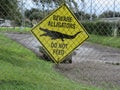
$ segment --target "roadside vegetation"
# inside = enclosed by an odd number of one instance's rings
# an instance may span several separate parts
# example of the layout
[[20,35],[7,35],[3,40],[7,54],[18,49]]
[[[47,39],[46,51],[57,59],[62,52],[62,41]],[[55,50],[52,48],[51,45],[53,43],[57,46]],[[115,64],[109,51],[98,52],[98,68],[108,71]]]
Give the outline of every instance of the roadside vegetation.
[[16,33],[19,32],[25,32],[23,33],[28,32],[32,29],[28,27],[23,28],[25,27],[0,27],[0,31],[3,32],[13,32],[11,33],[16,32]]
[[56,72],[53,67],[55,65],[49,62],[46,62],[42,60],[41,60],[34,54],[29,50],[25,48],[11,40],[5,37],[1,34],[0,35],[0,90],[102,90],[100,89],[83,85],[78,84],[80,83],[73,82],[73,81],[66,78],[62,75]]
[[120,48],[120,37],[107,36],[93,35],[91,34],[88,40],[90,42],[99,44],[112,47],[116,48]]

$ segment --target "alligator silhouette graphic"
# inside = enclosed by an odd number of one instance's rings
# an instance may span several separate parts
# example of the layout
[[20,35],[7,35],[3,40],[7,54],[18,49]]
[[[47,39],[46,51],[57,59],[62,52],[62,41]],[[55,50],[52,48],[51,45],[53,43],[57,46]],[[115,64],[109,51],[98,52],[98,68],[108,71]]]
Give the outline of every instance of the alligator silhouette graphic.
[[52,31],[47,29],[40,28],[38,28],[46,33],[43,34],[39,36],[48,36],[52,38],[50,39],[62,39],[60,40],[64,41],[64,39],[74,39],[78,34],[82,32],[83,31],[77,32],[77,33],[73,35],[69,35],[61,33],[56,31]]

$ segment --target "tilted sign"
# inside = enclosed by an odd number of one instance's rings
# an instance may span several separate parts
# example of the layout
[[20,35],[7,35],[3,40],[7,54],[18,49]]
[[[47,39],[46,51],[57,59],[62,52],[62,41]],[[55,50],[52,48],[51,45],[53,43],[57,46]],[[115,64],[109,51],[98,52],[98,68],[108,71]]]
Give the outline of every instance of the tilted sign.
[[35,36],[40,42],[48,54],[55,62],[56,63],[58,63],[62,61],[74,50],[84,41],[88,38],[88,35],[86,31],[82,25],[79,22],[73,14],[69,9],[67,6],[67,5],[64,4],[59,7],[59,8],[52,12],[49,16],[44,19],[37,25],[31,30],[32,32]]

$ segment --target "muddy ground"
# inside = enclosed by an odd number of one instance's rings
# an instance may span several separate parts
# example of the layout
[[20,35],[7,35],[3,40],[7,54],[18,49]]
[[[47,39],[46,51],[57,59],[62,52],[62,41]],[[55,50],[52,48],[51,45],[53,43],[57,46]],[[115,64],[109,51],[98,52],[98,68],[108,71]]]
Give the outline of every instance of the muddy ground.
[[[79,63],[67,64],[61,64],[58,66],[56,66],[57,71],[62,73],[64,75],[70,79],[73,79],[71,80],[76,81],[83,84],[90,86],[95,86],[105,88],[107,88],[107,90],[113,90],[114,87],[120,87],[120,66],[115,65],[107,64],[101,62],[89,61],[83,61]],[[119,90],[120,90],[120,88],[118,89]]]
[[[114,87],[118,87],[120,90],[120,49],[115,49],[110,47],[106,47],[101,45],[88,43],[89,42],[86,42],[83,44],[75,50],[76,54],[74,55],[72,59],[73,59],[73,63],[71,64],[67,64],[61,63],[63,64],[55,65],[55,67],[56,71],[60,72],[62,74],[72,80],[80,83],[83,84],[106,88],[109,90],[113,90]],[[26,34],[10,33],[5,33],[5,35],[23,45],[29,49],[30,49],[34,52],[39,56],[41,55],[39,52],[38,46],[40,45],[38,41],[30,34]]]

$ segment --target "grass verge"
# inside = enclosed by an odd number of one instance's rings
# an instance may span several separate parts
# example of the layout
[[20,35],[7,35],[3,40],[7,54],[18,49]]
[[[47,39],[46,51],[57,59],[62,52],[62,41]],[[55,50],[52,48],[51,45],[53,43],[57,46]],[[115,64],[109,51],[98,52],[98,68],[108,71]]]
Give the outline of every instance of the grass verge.
[[113,47],[116,48],[120,48],[120,37],[110,37],[104,36],[94,35],[90,35],[90,38],[87,40],[90,42],[100,44],[107,46]]
[[102,89],[98,89],[98,88],[81,85],[79,83],[73,82],[74,81],[68,79],[54,71],[53,66],[53,64],[49,62],[46,62],[41,60],[29,50],[16,43],[11,40],[0,34],[0,90],[104,90]]
[[27,32],[31,30],[31,28],[27,27],[0,27],[0,31],[3,32],[17,32],[18,33]]

